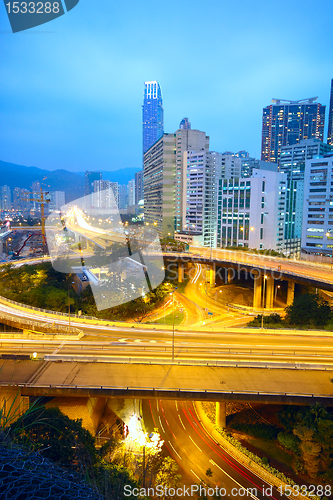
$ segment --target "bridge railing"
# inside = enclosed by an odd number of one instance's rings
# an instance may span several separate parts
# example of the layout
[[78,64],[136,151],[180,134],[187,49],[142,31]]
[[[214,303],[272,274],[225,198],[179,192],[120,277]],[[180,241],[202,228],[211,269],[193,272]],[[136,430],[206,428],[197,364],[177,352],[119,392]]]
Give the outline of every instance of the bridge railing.
[[202,388],[195,389],[191,388],[186,388],[143,386],[112,386],[86,385],[62,384],[47,384],[23,383],[0,382],[0,386],[38,389],[64,389],[87,390],[103,390],[150,391],[154,391],[162,393],[174,392],[179,393],[186,392],[190,394],[196,394],[200,392],[204,394],[218,394],[222,396],[225,395],[241,395],[266,396],[303,397],[311,399],[312,398],[327,398],[332,396],[321,392],[317,394],[309,393],[274,391],[260,391],[246,390],[238,391],[232,390],[228,391],[222,390],[209,390]]

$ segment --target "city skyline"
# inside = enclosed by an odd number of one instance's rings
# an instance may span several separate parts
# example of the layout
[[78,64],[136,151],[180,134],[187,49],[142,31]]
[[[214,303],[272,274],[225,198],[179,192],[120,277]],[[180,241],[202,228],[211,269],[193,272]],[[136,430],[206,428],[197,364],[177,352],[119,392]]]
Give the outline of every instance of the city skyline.
[[[171,132],[176,130],[181,119],[187,116],[193,129],[204,130],[211,138],[211,149],[215,151],[249,151],[251,157],[260,158],[261,111],[274,98],[299,100],[307,96],[318,95],[318,101],[329,107],[332,56],[329,50],[332,5],[326,1],[314,13],[309,2],[281,3],[279,10],[262,2],[254,7],[241,0],[237,10],[230,4],[213,1],[203,10],[199,2],[185,2],[177,6],[177,16],[171,24],[160,5],[154,9],[143,9],[131,1],[126,11],[120,6],[103,5],[103,10],[91,16],[90,7],[83,1],[67,15],[55,20],[47,28],[16,34],[8,34],[9,24],[4,15],[0,23],[0,42],[4,54],[1,64],[3,78],[1,95],[3,112],[1,124],[3,131],[0,146],[3,161],[49,169],[64,168],[72,171],[85,170],[113,170],[130,167],[142,167],[142,134],[141,111],[143,83],[149,80],[157,80],[163,89],[164,109],[164,131]],[[179,50],[179,32],[185,25],[198,35],[187,40],[186,53]],[[320,25],[320,36],[311,38],[311,45],[307,41],[314,24]],[[199,66],[204,63],[208,67],[215,68],[215,72],[199,71]],[[205,49],[202,40],[206,40],[209,51]],[[267,36],[267,23],[271,28]],[[141,29],[149,25],[149,31]],[[327,134],[326,120],[324,139]]]

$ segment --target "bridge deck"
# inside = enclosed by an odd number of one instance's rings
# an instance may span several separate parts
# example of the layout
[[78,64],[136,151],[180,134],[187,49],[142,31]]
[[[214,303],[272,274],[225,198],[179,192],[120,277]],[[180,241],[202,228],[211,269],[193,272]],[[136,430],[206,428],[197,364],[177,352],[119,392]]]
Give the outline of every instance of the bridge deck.
[[330,380],[333,376],[333,370],[308,370],[270,369],[223,367],[199,367],[184,366],[101,363],[26,361],[3,360],[0,375],[0,386],[8,385],[21,386],[22,395],[73,396],[91,396],[148,398],[155,397],[167,399],[220,400],[259,401],[301,404],[312,404],[317,401],[333,406],[333,385]]

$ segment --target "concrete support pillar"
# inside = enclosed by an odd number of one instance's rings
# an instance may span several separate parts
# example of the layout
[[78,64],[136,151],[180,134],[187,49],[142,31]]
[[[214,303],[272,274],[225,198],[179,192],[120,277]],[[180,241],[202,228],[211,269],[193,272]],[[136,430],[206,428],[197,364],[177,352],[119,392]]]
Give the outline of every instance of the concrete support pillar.
[[295,284],[296,283],[292,282],[288,281],[287,298],[287,306],[291,305],[292,304],[294,300]]
[[254,293],[253,302],[253,306],[254,310],[261,309],[262,305],[262,293],[263,277],[261,273],[254,277]]
[[274,279],[271,275],[267,275],[266,282],[266,308],[269,309],[273,309],[274,293]]
[[178,283],[182,283],[184,278],[184,267],[183,263],[179,262],[178,265]]
[[227,277],[228,281],[228,284],[232,283],[234,278],[234,270],[235,269],[231,268],[229,269],[228,269],[227,273],[228,273]]
[[221,428],[225,428],[226,426],[226,402],[224,401],[218,401],[220,402],[216,402],[216,417],[215,422],[217,426]]
[[217,264],[213,263],[211,268],[210,269],[210,285],[211,287],[215,287],[216,273],[216,265]]

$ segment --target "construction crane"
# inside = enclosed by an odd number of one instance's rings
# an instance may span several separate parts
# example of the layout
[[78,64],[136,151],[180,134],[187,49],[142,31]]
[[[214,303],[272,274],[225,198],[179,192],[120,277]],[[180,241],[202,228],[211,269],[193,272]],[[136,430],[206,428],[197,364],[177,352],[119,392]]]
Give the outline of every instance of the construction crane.
[[51,201],[45,197],[50,193],[48,191],[44,192],[42,187],[40,187],[40,196],[37,198],[24,198],[25,201],[30,201],[38,203],[40,203],[41,211],[41,220],[42,238],[44,247],[46,247],[46,241],[45,222],[45,212],[44,208],[45,204],[49,203]]

